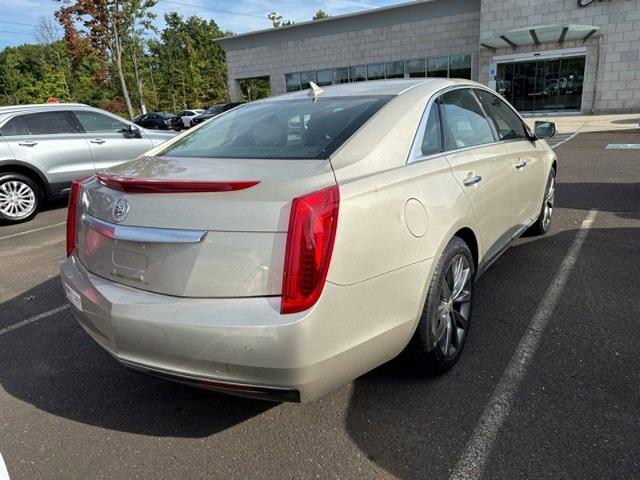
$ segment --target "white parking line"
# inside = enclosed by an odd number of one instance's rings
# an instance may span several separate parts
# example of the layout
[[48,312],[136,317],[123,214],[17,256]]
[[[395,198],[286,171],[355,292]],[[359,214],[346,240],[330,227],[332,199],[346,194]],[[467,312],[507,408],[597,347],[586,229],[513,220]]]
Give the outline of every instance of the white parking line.
[[583,125],[581,125],[574,133],[567,138],[552,146],[550,147],[553,149],[555,149],[567,142],[571,140],[577,136],[579,132]]
[[[34,316],[11,325],[0,330],[0,335],[5,334],[22,327],[45,318],[56,314],[70,308],[71,305],[65,304],[43,313]],[[1,476],[0,480],[2,480]]]
[[5,464],[1,452],[0,454],[0,480],[10,480],[10,478]]
[[597,214],[597,210],[591,210],[583,221],[575,238],[546,292],[533,317],[524,336],[520,341],[499,383],[495,389],[459,460],[450,476],[450,480],[476,480],[481,478],[498,433],[509,413],[516,393],[525,375],[528,365],[534,357],[537,347],[571,272],[575,265],[577,258]]
[[26,231],[8,235],[6,236],[0,237],[0,240],[3,240],[20,236],[27,234],[36,232],[67,224],[66,223],[66,220],[65,222],[61,222],[54,224]]

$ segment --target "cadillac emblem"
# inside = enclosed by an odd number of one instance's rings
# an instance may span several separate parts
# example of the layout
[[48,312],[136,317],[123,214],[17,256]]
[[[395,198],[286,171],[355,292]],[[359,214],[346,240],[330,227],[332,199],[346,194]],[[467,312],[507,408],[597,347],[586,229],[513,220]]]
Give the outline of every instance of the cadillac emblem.
[[115,203],[112,210],[112,215],[113,219],[116,223],[120,223],[125,219],[128,214],[129,210],[129,205],[127,200],[123,198],[119,198]]

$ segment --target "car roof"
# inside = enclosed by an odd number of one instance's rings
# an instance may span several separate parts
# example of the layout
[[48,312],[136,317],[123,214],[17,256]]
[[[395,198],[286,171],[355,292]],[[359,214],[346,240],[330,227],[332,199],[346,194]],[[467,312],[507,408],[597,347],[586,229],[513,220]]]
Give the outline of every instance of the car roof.
[[[425,93],[430,90],[436,91],[450,86],[454,86],[460,84],[468,84],[471,86],[480,86],[482,85],[470,80],[442,78],[413,78],[411,79],[397,79],[366,81],[332,85],[321,87],[324,91],[320,94],[320,98],[354,96],[398,96],[411,89],[418,88],[425,90]],[[275,97],[269,97],[259,101],[266,101],[300,99],[309,97],[309,89],[289,93]]]
[[44,104],[34,104],[18,105],[6,106],[0,107],[0,114],[29,111],[32,110],[54,110],[80,107],[93,108],[85,104],[77,103],[46,103]]

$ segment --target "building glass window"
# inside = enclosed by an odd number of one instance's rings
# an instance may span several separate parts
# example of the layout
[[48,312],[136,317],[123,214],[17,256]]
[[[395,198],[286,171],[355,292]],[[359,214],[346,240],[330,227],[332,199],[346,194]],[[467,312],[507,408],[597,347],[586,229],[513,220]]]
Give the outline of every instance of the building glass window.
[[409,60],[405,62],[405,73],[407,77],[412,78],[421,77],[425,77],[426,72],[425,67],[425,59],[418,59],[416,60]]
[[385,78],[385,66],[382,62],[381,64],[373,64],[367,65],[367,80],[377,80]]
[[350,81],[352,82],[367,81],[367,70],[366,65],[361,65],[359,66],[350,67],[349,70]]
[[286,91],[289,92],[297,91],[301,89],[300,80],[300,73],[294,73],[285,75],[286,87]]
[[332,71],[331,69],[328,69],[324,70],[320,70],[316,72],[317,78],[317,82],[316,82],[318,86],[322,86],[331,85],[332,83]]
[[449,56],[444,56],[442,57],[435,57],[427,59],[427,77],[433,77],[448,78],[448,70]]
[[333,70],[333,84],[348,83],[349,81],[349,70],[348,66],[343,68],[337,68]]
[[391,62],[386,63],[386,78],[404,78],[404,61],[397,61]]
[[310,87],[310,82],[316,82],[316,72],[314,71],[309,71],[305,72],[301,72],[301,87],[304,91],[304,89],[309,89]]
[[452,78],[456,78],[471,79],[471,54],[462,54],[460,55],[451,55],[449,59],[449,76]]

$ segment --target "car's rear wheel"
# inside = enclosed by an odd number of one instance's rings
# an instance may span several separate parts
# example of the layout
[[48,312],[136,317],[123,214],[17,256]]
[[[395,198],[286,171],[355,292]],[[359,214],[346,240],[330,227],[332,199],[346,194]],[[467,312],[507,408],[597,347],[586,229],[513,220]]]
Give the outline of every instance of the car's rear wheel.
[[532,225],[526,233],[533,236],[538,235],[543,235],[547,233],[551,224],[555,201],[555,187],[556,173],[554,169],[551,169],[547,182],[543,202],[539,216],[535,223]]
[[441,374],[452,368],[458,360],[465,344],[470,324],[475,271],[473,257],[467,244],[460,237],[454,237],[446,247],[437,266],[430,285],[422,315],[411,346],[420,368],[432,374]]
[[36,183],[28,177],[20,174],[10,173],[6,174],[0,174],[0,219],[9,222],[18,222],[27,220],[35,216],[40,206],[40,202],[41,198],[40,191]]

